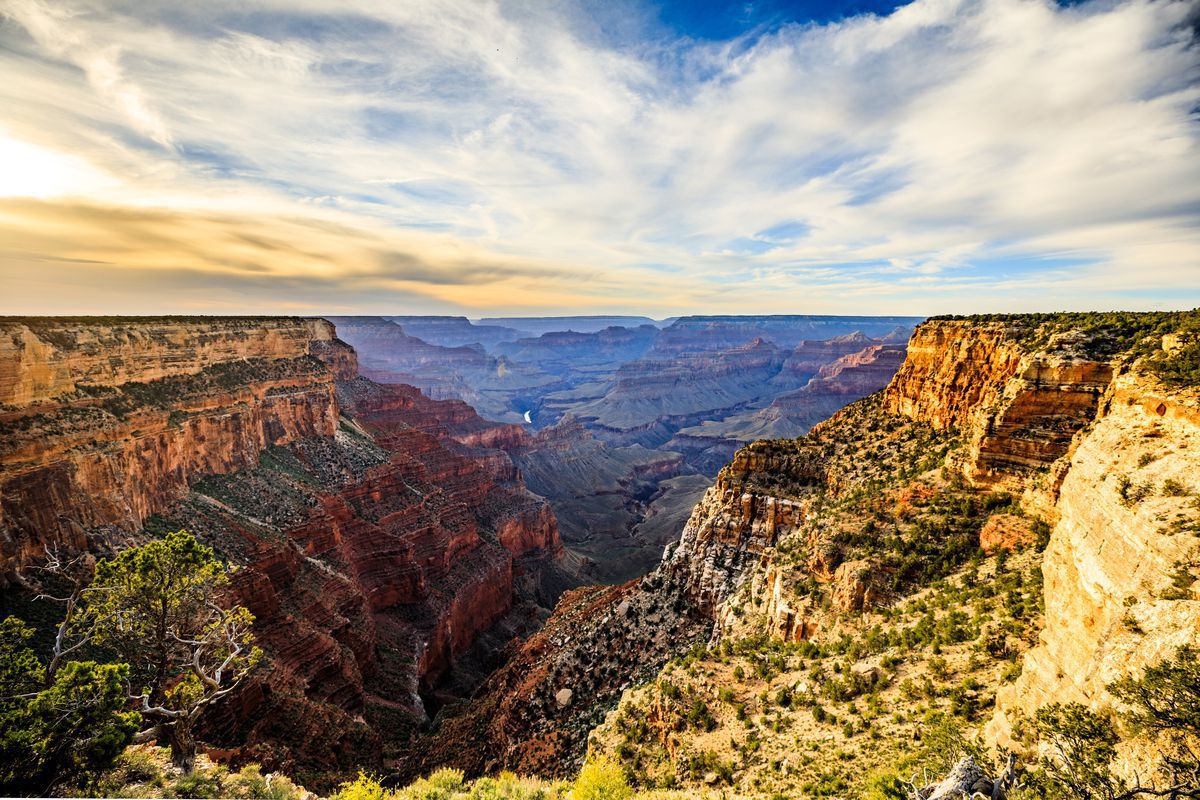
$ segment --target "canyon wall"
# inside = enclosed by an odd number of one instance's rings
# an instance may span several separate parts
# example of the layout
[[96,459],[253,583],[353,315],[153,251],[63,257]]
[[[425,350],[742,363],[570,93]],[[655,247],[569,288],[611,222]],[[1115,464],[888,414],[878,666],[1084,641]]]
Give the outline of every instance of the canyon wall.
[[806,519],[807,503],[761,484],[759,479],[764,476],[799,488],[820,485],[824,476],[819,457],[809,449],[782,448],[770,441],[760,441],[739,450],[730,464],[721,470],[716,481],[693,511],[677,546],[670,550],[664,560],[665,568],[680,579],[692,602],[706,615],[716,617],[722,603],[733,595],[780,536],[796,529]]
[[574,582],[556,566],[562,554],[555,517],[545,501],[527,492],[511,459],[501,449],[529,438],[520,427],[486,422],[461,401],[431,401],[409,386],[383,386],[357,376],[356,355],[327,320],[212,318],[3,320],[5,392],[10,401],[0,411],[0,560],[11,593],[31,583],[27,567],[52,546],[103,554],[185,527],[234,565],[238,595],[256,616],[255,633],[270,662],[209,717],[206,737],[228,757],[253,758],[269,765],[334,772],[356,764],[379,765],[397,712],[417,725],[425,716],[425,699],[482,634],[511,613],[534,619]]
[[1125,373],[1108,386],[1098,418],[1077,439],[1073,452],[1064,458],[1063,476],[1055,508],[1058,519],[1043,559],[1046,614],[1038,645],[1027,654],[1020,679],[998,695],[996,714],[988,728],[989,739],[1008,745],[1014,718],[1049,702],[1078,702],[1100,709],[1113,703],[1107,684],[1169,658],[1182,645],[1200,643],[1200,513],[1195,504],[1200,468],[1200,404],[1197,392],[1168,392],[1148,374]]
[[1080,702],[1099,709],[1114,703],[1105,685],[1169,657],[1180,645],[1200,642],[1200,518],[1194,497],[1200,492],[1200,394],[1195,387],[1168,388],[1126,349],[1105,357],[1087,334],[1069,329],[1034,339],[1002,321],[934,320],[920,327],[909,344],[909,358],[883,396],[884,408],[939,427],[958,429],[967,444],[953,460],[969,480],[983,488],[1000,487],[1020,495],[1027,509],[1054,524],[1042,566],[1045,585],[1045,623],[1037,645],[1026,655],[1020,679],[998,695],[996,714],[986,730],[991,741],[1010,746],[1014,719],[1050,702]]
[[[784,369],[771,381],[785,386],[802,377],[799,388],[779,394],[764,408],[740,413],[718,420],[705,420],[701,424],[679,430],[665,446],[686,453],[690,463],[715,469],[729,461],[741,445],[760,439],[780,439],[800,436],[848,404],[886,387],[905,360],[905,345],[882,343],[858,334],[824,342],[804,342],[785,360]],[[795,368],[789,372],[788,362]]]
[[83,548],[89,532],[129,533],[184,494],[190,481],[201,475],[227,473],[256,465],[261,450],[311,436],[332,436],[338,422],[333,379],[354,369],[354,352],[337,340],[330,325],[301,319],[167,319],[144,322],[51,319],[0,321],[0,391],[7,400],[0,417],[0,574],[11,580],[31,558],[58,543]]
[[907,359],[884,394],[884,409],[943,429],[962,432],[966,445],[956,463],[972,482],[1028,495],[1027,501],[1051,517],[1063,466],[1055,463],[1066,453],[1076,432],[1094,418],[1101,396],[1112,378],[1114,367],[1109,361],[1089,354],[1088,337],[1074,330],[1050,335],[1039,347],[1021,339],[1021,330],[1011,323],[968,320],[933,320],[920,326],[910,341]]
[[132,323],[129,318],[0,318],[0,403],[18,406],[53,400],[83,387],[105,387],[197,373],[214,364],[239,359],[297,359],[307,354],[311,340],[329,341],[332,332],[300,318],[203,317],[145,318]]

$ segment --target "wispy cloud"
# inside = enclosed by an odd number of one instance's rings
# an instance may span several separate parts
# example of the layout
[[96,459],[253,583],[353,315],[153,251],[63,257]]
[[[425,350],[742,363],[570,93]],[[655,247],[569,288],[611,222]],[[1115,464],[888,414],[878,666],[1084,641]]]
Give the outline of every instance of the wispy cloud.
[[[259,0],[194,4],[84,0],[0,0],[0,161],[37,147],[55,178],[52,192],[0,176],[0,196],[37,195],[0,204],[6,311],[32,309],[52,261],[55,279],[84,286],[101,272],[124,291],[121,310],[152,310],[245,292],[253,310],[278,306],[345,309],[691,311],[934,311],[1200,303],[1200,64],[1185,2],[1090,2],[1065,8],[1033,0],[919,0],[886,17],[864,16],[830,24],[786,25],[730,41],[697,41],[665,31],[647,11],[602,24],[569,3],[516,4],[454,0],[407,3]],[[77,292],[102,312],[119,300]]]

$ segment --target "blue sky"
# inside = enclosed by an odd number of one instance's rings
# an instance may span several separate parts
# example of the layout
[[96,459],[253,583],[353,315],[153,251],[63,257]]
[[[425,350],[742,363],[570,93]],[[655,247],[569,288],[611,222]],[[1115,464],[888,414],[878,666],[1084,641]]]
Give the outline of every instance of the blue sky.
[[1062,5],[1034,0],[918,0],[901,6],[867,0],[791,3],[426,0],[220,0],[190,4],[153,0],[0,0],[0,262],[0,313],[646,313],[930,313],[1101,308],[1174,308],[1200,306],[1200,62],[1185,2],[1086,2]]
[[690,2],[683,1],[663,3],[651,6],[660,21],[672,31],[692,39],[721,41],[773,30],[790,23],[800,24],[837,22],[861,14],[887,15],[905,3],[873,0],[823,0],[819,2],[722,2],[718,0],[697,0]]

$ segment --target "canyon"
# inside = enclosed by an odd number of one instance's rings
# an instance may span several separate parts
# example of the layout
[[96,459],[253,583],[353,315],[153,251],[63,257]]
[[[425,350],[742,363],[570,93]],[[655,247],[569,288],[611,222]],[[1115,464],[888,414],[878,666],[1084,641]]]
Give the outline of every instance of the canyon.
[[533,436],[506,449],[534,490],[554,507],[568,551],[586,562],[584,571],[595,581],[624,582],[652,568],[716,473],[740,445],[762,436],[796,436],[847,403],[882,388],[903,359],[904,343],[917,319],[901,317],[689,317],[658,322],[644,318],[582,317],[481,320],[411,317],[333,317],[341,336],[357,350],[364,375],[384,383],[411,383],[432,397],[461,399],[490,420],[525,425]]
[[[734,718],[718,695],[750,678],[722,672],[732,652],[788,662],[770,642],[810,647],[821,668],[892,619],[902,625],[893,635],[907,642],[926,623],[904,612],[949,584],[952,598],[979,591],[977,553],[1013,552],[1021,567],[1010,592],[1008,633],[981,631],[1015,659],[1016,674],[946,642],[947,657],[974,682],[969,697],[988,692],[992,710],[955,723],[982,732],[988,746],[1023,749],[1015,727],[1049,702],[1078,702],[1103,714],[1118,704],[1107,686],[1200,641],[1200,512],[1196,509],[1200,389],[1163,382],[1155,370],[1189,334],[1166,333],[1162,325],[1196,325],[1186,316],[1136,318],[1133,333],[1071,326],[1072,320],[1001,318],[931,320],[918,327],[901,368],[882,390],[837,412],[801,438],[755,442],[741,448],[719,474],[656,569],[640,581],[566,601],[546,625],[549,636],[527,641],[512,662],[484,685],[478,705],[446,721],[416,763],[423,768],[448,762],[476,771],[504,769],[569,775],[586,751],[612,753],[647,787],[660,780],[700,787],[722,781],[711,760],[713,743],[743,765],[729,774],[735,794],[798,786],[750,755],[765,741],[779,757],[795,755],[786,742]],[[787,717],[817,741],[851,747],[863,764],[887,765],[879,758],[902,758],[894,744],[921,734],[913,719],[885,725],[887,747],[852,745],[851,733],[830,737],[828,722]],[[869,655],[852,667],[860,682],[882,681],[884,695],[904,703],[893,674],[921,676],[923,659],[943,658],[917,647],[907,668]],[[1151,737],[1123,742],[1115,769],[1130,779],[1152,775],[1160,748]],[[762,689],[809,693],[816,667]],[[691,730],[696,708],[713,709],[717,734]],[[467,730],[486,731],[484,750],[467,746]],[[751,693],[743,704],[761,709],[772,705]],[[592,705],[576,707],[582,693]]]
[[210,741],[234,755],[301,772],[325,772],[378,759],[386,750],[386,719],[400,714],[410,728],[435,711],[447,680],[470,683],[482,676],[451,674],[484,632],[500,640],[537,628],[562,591],[579,583],[564,559],[555,518],[547,503],[526,490],[513,463],[498,446],[527,436],[523,429],[486,422],[460,401],[433,401],[409,386],[384,386],[357,375],[355,354],[326,320],[217,318],[97,321],[49,318],[3,321],[2,369],[6,377],[0,476],[0,551],[9,601],[17,603],[35,578],[26,568],[50,550],[89,550],[101,556],[168,530],[187,529],[235,566],[236,593],[256,617],[255,631],[271,661],[207,722]]
[[[368,764],[399,784],[449,764],[476,776],[507,769],[544,776],[573,774],[588,753],[611,752],[642,785],[795,792],[837,766],[835,751],[880,770],[923,734],[918,716],[877,714],[871,703],[907,704],[910,692],[988,746],[1026,751],[1028,719],[1046,703],[1075,701],[1104,714],[1119,704],[1107,687],[1200,641],[1200,388],[1176,378],[1175,360],[1193,358],[1200,324],[1191,314],[998,316],[929,319],[909,335],[891,318],[864,332],[837,318],[694,318],[568,332],[447,318],[405,320],[440,343],[423,342],[386,318],[1,319],[0,557],[5,607],[28,609],[37,582],[30,568],[50,549],[87,549],[99,555],[184,527],[234,565],[237,597],[251,609],[269,664],[205,719],[203,734],[215,754],[321,780]],[[1134,737],[1119,746],[1121,775],[1151,774],[1155,741]],[[815,708],[860,708],[878,735]],[[830,754],[796,762],[792,741],[825,743]],[[499,419],[481,413],[459,392],[486,394]],[[963,682],[939,691],[928,676],[949,672]],[[420,373],[443,381],[441,390],[405,382]]]

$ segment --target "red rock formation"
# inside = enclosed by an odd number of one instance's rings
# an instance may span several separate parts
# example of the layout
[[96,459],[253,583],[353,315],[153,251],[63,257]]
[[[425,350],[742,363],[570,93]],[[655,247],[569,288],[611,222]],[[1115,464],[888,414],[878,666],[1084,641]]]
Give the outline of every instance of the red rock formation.
[[[1006,323],[965,320],[933,320],[921,326],[909,342],[909,357],[884,394],[884,409],[928,423],[941,430],[955,428],[965,433],[969,445],[962,464],[966,476],[979,484],[996,485],[1019,491],[1026,489],[1029,474],[1049,466],[1067,452],[1073,435],[1095,416],[1101,394],[1113,376],[1112,364],[1080,354],[1077,346],[1083,341],[1080,334],[1068,333],[1054,337],[1044,348],[1034,349],[1020,341],[1015,328]],[[1045,488],[1052,506],[1058,476]]]
[[543,629],[525,641],[510,661],[479,689],[476,702],[460,714],[447,718],[430,738],[416,742],[399,767],[401,779],[425,773],[437,765],[451,764],[477,775],[510,768],[523,774],[568,775],[577,768],[588,734],[631,681],[644,679],[657,672],[668,658],[696,642],[707,626],[682,603],[674,601],[678,591],[663,575],[654,575],[616,587],[589,587],[566,593]]
[[3,435],[0,454],[0,570],[10,575],[55,542],[82,548],[87,531],[110,528],[132,533],[147,517],[177,501],[192,480],[201,475],[226,473],[256,465],[260,450],[308,436],[332,436],[337,416],[330,373],[319,363],[304,359],[238,362],[227,369],[219,364],[192,375],[163,378],[147,384],[126,385],[97,396],[74,397],[57,404],[46,401],[0,414]]
[[779,374],[772,380],[772,384],[783,389],[803,387],[825,366],[843,357],[860,351],[876,342],[860,332],[825,340],[803,341],[790,353],[784,361]]
[[[524,429],[485,422],[462,402],[433,402],[410,387],[381,387],[354,376],[355,356],[325,320],[280,320],[280,332],[258,319],[168,322],[127,320],[91,327],[72,320],[4,323],[14,345],[6,364],[18,387],[4,386],[7,396],[31,398],[0,413],[5,434],[0,452],[0,551],[5,571],[13,578],[50,543],[106,551],[149,535],[140,529],[153,514],[155,530],[186,527],[236,565],[235,590],[256,616],[255,631],[271,662],[210,719],[209,737],[230,751],[270,763],[335,769],[378,758],[380,734],[361,721],[374,703],[423,715],[418,689],[432,685],[476,639],[514,606],[517,577],[550,569],[562,550],[550,506],[525,491],[508,456],[491,446],[527,440]],[[109,364],[97,350],[110,345],[117,354]]]
[[148,382],[171,376],[194,374],[213,364],[240,359],[293,359],[306,355],[314,332],[306,320],[299,318],[206,317],[118,318],[30,318],[0,318],[0,403],[25,406],[75,392],[81,386],[115,386],[132,382]]

